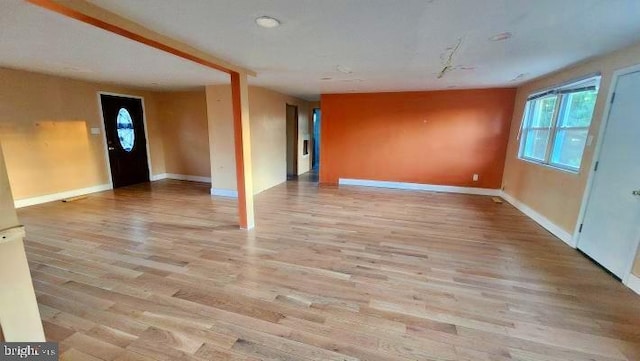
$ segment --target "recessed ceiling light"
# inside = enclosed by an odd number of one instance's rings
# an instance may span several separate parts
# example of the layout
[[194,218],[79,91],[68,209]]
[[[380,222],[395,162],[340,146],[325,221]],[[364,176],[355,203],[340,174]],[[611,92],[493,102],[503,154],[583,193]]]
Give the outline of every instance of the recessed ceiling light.
[[265,28],[273,28],[277,27],[281,24],[279,20],[272,17],[266,16],[261,16],[257,18],[256,17],[255,21],[258,26]]
[[512,37],[512,33],[508,32],[504,32],[497,34],[490,37],[489,40],[494,41],[501,41],[506,40]]

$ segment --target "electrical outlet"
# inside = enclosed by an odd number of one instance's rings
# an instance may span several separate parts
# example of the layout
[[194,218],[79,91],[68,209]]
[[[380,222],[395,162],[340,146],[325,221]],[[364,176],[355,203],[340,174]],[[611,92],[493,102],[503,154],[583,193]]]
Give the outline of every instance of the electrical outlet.
[[475,182],[479,180],[479,176],[478,174],[474,174],[473,177],[473,181]]

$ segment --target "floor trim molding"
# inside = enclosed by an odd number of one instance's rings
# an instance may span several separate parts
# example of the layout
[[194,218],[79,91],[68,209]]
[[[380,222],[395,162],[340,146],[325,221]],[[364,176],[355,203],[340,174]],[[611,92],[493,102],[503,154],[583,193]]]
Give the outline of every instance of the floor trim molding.
[[558,226],[542,215],[525,204],[507,193],[502,191],[500,196],[505,200],[530,218],[564,242],[572,248],[576,248],[576,242],[573,236],[562,228]]
[[150,177],[150,181],[157,181],[165,179],[167,179],[167,173],[160,173],[162,174],[151,175]]
[[636,276],[633,273],[629,275],[627,279],[626,286],[633,290],[635,292],[640,295],[640,277]]
[[156,181],[166,179],[183,180],[190,181],[206,183],[211,183],[211,177],[206,177],[189,175],[169,173],[162,173],[155,175],[151,176],[151,181]]
[[211,195],[216,196],[227,197],[234,198],[238,198],[238,192],[235,190],[225,189],[215,188],[211,188]]
[[369,180],[358,179],[340,178],[338,184],[341,186],[345,185],[354,186],[359,186],[396,189],[416,190],[449,193],[457,193],[477,195],[495,196],[499,196],[501,192],[499,189],[492,189],[468,187],[450,186],[426,184],[385,181]]
[[62,192],[27,198],[19,199],[15,200],[14,203],[15,208],[21,208],[39,204],[41,204],[61,200],[67,198],[80,196],[112,189],[112,186],[109,184],[103,184],[101,185],[78,189]]

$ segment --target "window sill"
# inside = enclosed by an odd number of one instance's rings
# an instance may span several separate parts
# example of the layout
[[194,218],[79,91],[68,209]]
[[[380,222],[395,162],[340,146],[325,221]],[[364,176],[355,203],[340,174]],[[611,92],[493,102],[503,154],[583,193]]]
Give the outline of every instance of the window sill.
[[518,160],[524,161],[524,162],[536,165],[565,173],[571,174],[574,175],[578,175],[580,174],[580,170],[575,170],[561,167],[549,164],[539,161],[531,159],[520,157],[518,157]]

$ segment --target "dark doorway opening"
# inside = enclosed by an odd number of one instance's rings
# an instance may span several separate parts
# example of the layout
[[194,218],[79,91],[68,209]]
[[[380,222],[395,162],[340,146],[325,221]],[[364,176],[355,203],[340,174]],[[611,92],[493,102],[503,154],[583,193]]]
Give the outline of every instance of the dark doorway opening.
[[321,110],[318,108],[314,108],[312,113],[313,133],[313,147],[312,170],[317,172],[319,168],[320,164],[320,154],[321,120]]
[[298,106],[286,104],[286,137],[287,141],[286,148],[287,175],[287,179],[295,179],[298,174]]

